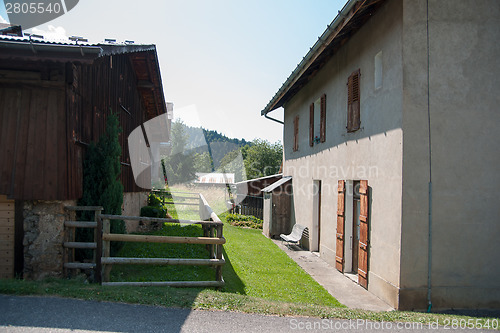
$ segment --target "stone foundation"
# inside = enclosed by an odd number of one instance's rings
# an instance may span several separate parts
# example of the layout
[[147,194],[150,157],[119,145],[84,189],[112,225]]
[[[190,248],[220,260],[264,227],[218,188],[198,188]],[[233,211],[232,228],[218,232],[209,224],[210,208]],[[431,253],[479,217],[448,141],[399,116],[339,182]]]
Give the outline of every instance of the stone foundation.
[[64,237],[64,223],[66,211],[63,206],[76,205],[76,201],[25,201],[23,204],[23,216],[24,238],[23,242],[24,250],[24,268],[23,275],[25,279],[39,280],[48,277],[61,277],[63,272],[63,249],[62,245]]

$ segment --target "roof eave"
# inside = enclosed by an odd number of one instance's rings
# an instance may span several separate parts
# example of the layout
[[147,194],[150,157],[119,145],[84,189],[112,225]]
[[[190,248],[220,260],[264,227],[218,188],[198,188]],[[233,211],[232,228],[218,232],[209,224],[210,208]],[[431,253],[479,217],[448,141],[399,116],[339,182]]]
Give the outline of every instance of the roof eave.
[[324,32],[302,60],[262,111],[260,115],[265,115],[274,110],[284,105],[296,92],[291,93],[294,87],[301,78],[306,74],[311,77],[315,75],[317,71],[313,71],[313,73],[306,73],[329,46],[340,37],[353,18],[358,14],[359,10],[369,4],[380,4],[386,0],[349,0],[343,8]]

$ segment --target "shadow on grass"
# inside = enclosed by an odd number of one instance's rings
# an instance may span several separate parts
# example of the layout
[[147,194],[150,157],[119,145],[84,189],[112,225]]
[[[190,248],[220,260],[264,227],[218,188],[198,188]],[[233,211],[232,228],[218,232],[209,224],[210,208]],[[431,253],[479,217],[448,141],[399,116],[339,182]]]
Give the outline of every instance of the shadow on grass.
[[225,261],[223,268],[223,278],[225,282],[225,286],[221,290],[225,292],[236,293],[246,295],[245,289],[245,285],[239,277],[232,266],[231,261],[225,249],[223,247],[223,253]]

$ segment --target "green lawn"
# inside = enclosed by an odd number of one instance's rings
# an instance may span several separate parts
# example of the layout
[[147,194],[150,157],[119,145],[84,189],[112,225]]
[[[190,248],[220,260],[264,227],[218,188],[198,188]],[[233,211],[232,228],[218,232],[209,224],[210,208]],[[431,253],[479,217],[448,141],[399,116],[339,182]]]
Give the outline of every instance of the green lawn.
[[[235,293],[269,300],[333,306],[342,306],[322,287],[307,274],[292,260],[270,240],[263,236],[260,230],[236,227],[224,223],[224,234],[226,241],[224,248],[224,255],[226,262],[223,268],[223,277],[226,283],[225,287],[220,291],[228,293]],[[111,273],[111,281],[198,281],[215,279],[215,272],[213,268],[205,266],[162,266],[140,265],[115,265]],[[126,243],[117,256],[122,257],[132,257],[149,258],[154,257],[177,258],[209,258],[204,245],[137,243]],[[148,233],[155,235],[186,236],[203,236],[201,226],[197,225],[186,225],[166,224],[162,230]],[[225,214],[221,214],[221,219],[225,220]]]
[[[334,306],[343,306],[306,273],[291,259],[270,240],[263,236],[260,230],[236,227],[224,223],[224,235],[227,241],[224,247],[227,264],[223,270],[223,276],[226,282],[226,286],[223,290],[227,292],[237,293],[272,300]],[[221,214],[220,218],[224,220],[225,214]]]

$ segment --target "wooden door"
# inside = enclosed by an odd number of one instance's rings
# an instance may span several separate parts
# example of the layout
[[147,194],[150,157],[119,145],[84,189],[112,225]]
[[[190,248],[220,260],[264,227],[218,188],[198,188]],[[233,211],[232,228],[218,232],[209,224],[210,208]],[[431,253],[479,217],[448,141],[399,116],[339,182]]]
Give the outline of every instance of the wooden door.
[[340,272],[344,272],[344,237],[345,215],[345,180],[338,180],[338,196],[337,219],[336,246],[336,267]]
[[367,288],[368,280],[368,271],[369,241],[369,215],[368,217],[369,209],[369,191],[368,184],[367,180],[360,180],[360,185],[359,189],[360,197],[360,212],[359,216],[360,226],[358,257],[358,283],[365,288]]
[[0,195],[0,279],[7,279],[14,278],[14,225],[15,205],[14,200],[8,200],[5,195]]

